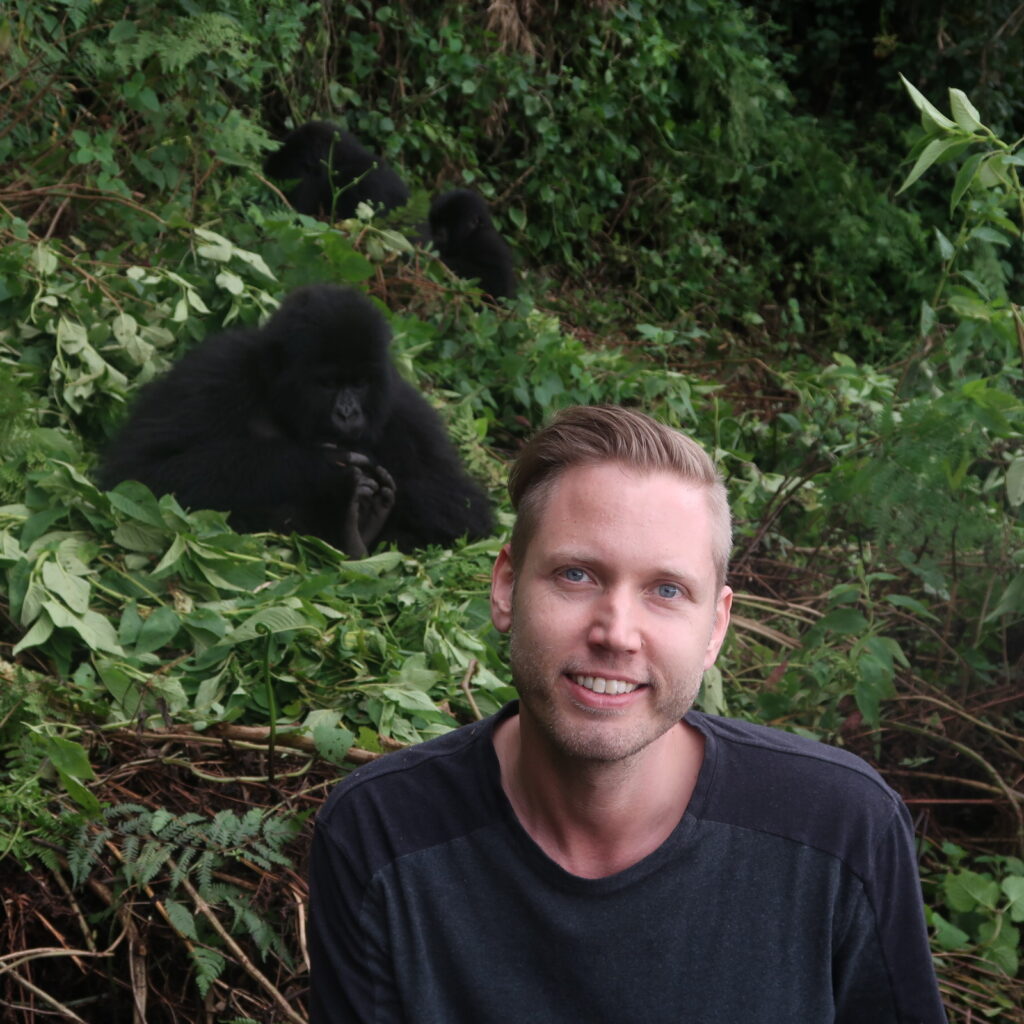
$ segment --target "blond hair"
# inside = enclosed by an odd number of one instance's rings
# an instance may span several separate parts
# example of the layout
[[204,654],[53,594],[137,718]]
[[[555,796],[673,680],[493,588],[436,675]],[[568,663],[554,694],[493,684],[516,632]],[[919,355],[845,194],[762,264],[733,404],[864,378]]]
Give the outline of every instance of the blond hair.
[[573,406],[559,412],[551,423],[533,436],[517,457],[509,473],[508,490],[517,516],[511,538],[511,557],[514,569],[520,567],[555,481],[568,468],[611,462],[645,472],[663,471],[677,475],[680,479],[705,488],[713,521],[712,554],[718,588],[724,585],[732,543],[732,525],[727,493],[720,472],[703,448],[689,437],[636,411],[613,405]]

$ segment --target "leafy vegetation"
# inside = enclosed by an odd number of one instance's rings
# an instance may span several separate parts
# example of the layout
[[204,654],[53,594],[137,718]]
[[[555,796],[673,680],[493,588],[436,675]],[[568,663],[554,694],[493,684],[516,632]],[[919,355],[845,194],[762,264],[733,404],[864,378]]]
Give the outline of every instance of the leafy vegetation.
[[[14,0],[0,14],[5,89],[0,99],[0,529],[0,856],[5,872],[1,995],[16,1020],[304,1020],[303,859],[310,816],[346,768],[493,711],[513,694],[486,604],[489,567],[502,538],[407,557],[388,550],[354,563],[312,538],[235,535],[216,511],[188,511],[131,483],[100,493],[89,473],[134,391],[206,334],[263,317],[295,283],[328,279],[362,286],[388,308],[401,370],[435,400],[472,471],[490,486],[505,530],[504,467],[522,438],[560,405],[604,400],[639,405],[695,434],[725,466],[737,519],[735,629],[700,698],[705,709],[759,720],[847,746],[877,764],[915,812],[933,943],[951,1022],[1024,1020],[1024,797],[1021,793],[1024,643],[1021,244],[1024,211],[1019,84],[1001,47],[1019,28],[1002,5],[953,17],[944,31],[961,31],[956,71],[981,47],[993,74],[929,88],[952,65],[925,49],[908,12],[894,13],[882,74],[858,95],[840,68],[825,103],[805,47],[873,37],[853,9],[821,0],[801,31],[776,4],[602,2],[549,12],[540,5],[315,4],[222,0],[216,5]],[[402,168],[417,195],[407,219],[319,224],[287,212],[257,173],[269,137],[310,116],[335,116]],[[509,309],[489,308],[404,237],[438,186],[470,184],[490,198],[522,260],[522,297]],[[887,64],[891,52],[907,55],[905,90]]]

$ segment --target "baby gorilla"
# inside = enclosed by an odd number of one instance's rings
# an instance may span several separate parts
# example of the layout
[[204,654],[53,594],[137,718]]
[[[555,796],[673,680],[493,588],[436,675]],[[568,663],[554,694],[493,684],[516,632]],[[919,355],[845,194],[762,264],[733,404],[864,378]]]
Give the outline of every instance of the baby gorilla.
[[263,327],[232,330],[204,341],[163,376],[143,387],[130,417],[104,456],[98,476],[101,486],[108,489],[124,479],[140,480],[158,495],[172,492],[185,507],[225,509],[236,530],[308,533],[319,536],[354,557],[362,557],[374,544],[394,543],[404,551],[430,544],[449,544],[462,535],[478,540],[492,532],[492,513],[485,492],[468,477],[438,415],[422,395],[399,376],[389,356],[390,329],[384,317],[365,295],[334,285],[310,285],[292,292]]
[[354,217],[358,203],[366,201],[377,209],[390,210],[406,204],[410,193],[403,181],[391,167],[362,146],[354,136],[330,121],[313,121],[302,124],[287,135],[280,148],[266,158],[263,167],[266,176],[282,183],[285,196],[298,212],[330,221]]
[[433,201],[429,214],[430,237],[445,264],[458,276],[468,279],[479,279],[481,290],[492,299],[516,297],[516,285],[512,254],[507,243],[493,225],[487,203],[477,192],[458,188],[443,194]]

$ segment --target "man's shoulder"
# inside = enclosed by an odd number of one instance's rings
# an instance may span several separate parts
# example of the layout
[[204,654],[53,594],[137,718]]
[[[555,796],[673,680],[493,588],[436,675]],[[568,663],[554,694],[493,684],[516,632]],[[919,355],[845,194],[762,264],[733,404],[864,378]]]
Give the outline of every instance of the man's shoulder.
[[496,759],[491,741],[496,716],[396,752],[390,753],[356,769],[336,785],[316,817],[316,827],[321,836],[359,856],[372,869],[403,855],[439,845],[478,828],[500,816],[500,784]]
[[353,770],[336,788],[334,792],[348,793],[370,784],[401,786],[418,777],[445,773],[451,770],[454,762],[475,755],[478,744],[488,741],[493,731],[493,719],[489,718],[454,729],[439,736],[383,755]]
[[848,751],[774,728],[723,717],[693,712],[686,719],[705,735],[709,771],[698,814],[708,819],[769,833],[822,849],[848,860],[861,861],[892,830],[903,809],[901,799],[866,761]]
[[692,711],[687,716],[686,721],[723,744],[736,756],[774,765],[777,770],[804,773],[808,771],[820,771],[857,784],[863,783],[870,789],[880,789],[888,792],[888,787],[877,771],[859,756],[841,748],[777,728],[732,718]]
[[493,717],[455,729],[437,737],[384,755],[354,770],[334,788],[320,813],[321,818],[332,812],[334,806],[341,803],[381,802],[391,807],[428,797],[434,802],[450,787],[460,788],[485,773],[494,723]]

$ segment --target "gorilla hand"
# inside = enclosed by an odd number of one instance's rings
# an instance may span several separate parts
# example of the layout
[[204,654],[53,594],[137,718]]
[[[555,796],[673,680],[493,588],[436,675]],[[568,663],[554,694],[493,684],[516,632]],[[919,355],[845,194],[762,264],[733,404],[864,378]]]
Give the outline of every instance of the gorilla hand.
[[384,467],[377,464],[367,457],[358,453],[351,453],[349,462],[359,474],[355,493],[354,502],[358,507],[358,529],[360,537],[367,548],[372,545],[391,512],[395,501],[396,487],[394,480]]
[[353,474],[354,486],[349,504],[344,513],[343,536],[343,549],[353,558],[365,557],[387,519],[393,507],[395,498],[395,484],[390,474],[366,455],[356,452],[341,452],[331,445],[324,445],[331,460],[336,466],[346,468]]

